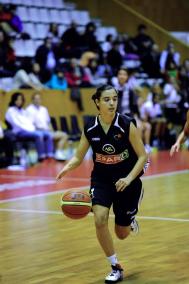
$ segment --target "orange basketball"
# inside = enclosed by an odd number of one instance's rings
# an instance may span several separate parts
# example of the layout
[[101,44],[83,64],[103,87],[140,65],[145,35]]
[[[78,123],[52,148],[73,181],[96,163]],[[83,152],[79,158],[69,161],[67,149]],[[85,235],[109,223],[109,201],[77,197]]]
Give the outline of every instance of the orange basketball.
[[86,192],[72,191],[68,191],[62,196],[61,201],[61,207],[64,214],[68,217],[74,219],[80,219],[86,216],[91,210],[91,199],[88,193]]

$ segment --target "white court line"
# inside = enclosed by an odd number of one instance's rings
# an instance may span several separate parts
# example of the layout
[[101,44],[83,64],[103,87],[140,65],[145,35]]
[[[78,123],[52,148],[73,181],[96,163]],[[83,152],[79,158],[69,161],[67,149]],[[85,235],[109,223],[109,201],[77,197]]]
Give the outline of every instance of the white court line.
[[[57,182],[55,178],[54,176],[54,178],[50,177],[38,176],[31,176],[23,175],[25,176],[13,175],[7,175],[3,174],[2,176],[0,173],[0,177],[11,179],[17,179],[15,178],[22,179],[31,179],[29,180],[34,179],[38,180],[41,179],[45,179],[50,181],[54,181],[55,183]],[[73,180],[80,181],[84,181],[88,180],[88,178],[84,178],[72,177],[64,177],[64,180],[69,181]]]
[[61,193],[60,194],[70,190],[85,190],[89,189],[89,186],[83,186],[81,187],[77,187],[64,189],[50,192],[37,194],[33,195],[23,196],[24,197],[19,197],[8,199],[0,200],[0,204],[5,203],[7,203],[17,201],[29,199],[38,197],[49,196],[57,194]]
[[[2,208],[1,207],[0,212],[9,212],[26,213],[42,214],[53,215],[62,215],[64,214],[60,211],[45,210],[41,210],[23,209],[6,208]],[[138,216],[136,217],[137,219],[152,220],[164,221],[181,222],[189,222],[189,219],[174,218],[164,217],[142,216]],[[111,217],[114,217],[114,215],[112,214],[108,215]],[[92,212],[91,214],[90,212],[89,216],[93,216]]]
[[[56,182],[55,176],[54,178],[45,176],[31,176],[23,175],[25,176],[19,175],[12,175],[0,174],[0,177],[12,179],[18,178],[19,179],[37,179],[37,180],[41,179],[45,179]],[[142,180],[162,177],[166,176],[170,176],[178,174],[185,174],[189,173],[189,169],[185,169],[187,170],[181,170],[164,173],[150,175],[148,176],[144,176],[143,175]],[[64,177],[63,179],[67,181],[71,180],[82,181],[87,181],[91,178],[87,178],[69,177]]]
[[[70,188],[61,190],[53,191],[54,192],[43,193],[32,195],[20,197],[8,199],[0,200],[0,204],[5,203],[17,201],[22,200],[39,197],[53,195],[58,193],[62,193],[66,191],[75,189],[77,190],[81,189],[82,190],[89,189],[89,185],[87,186]],[[185,174],[189,173],[189,170],[183,170],[179,171],[175,171],[167,173],[156,174],[148,176],[145,176],[140,179],[144,180],[147,180],[164,177],[167,176],[171,176],[181,174]],[[4,175],[0,175],[2,176],[11,178],[10,177],[16,178],[14,177],[23,178],[30,178],[43,179],[46,177],[38,176],[40,177],[22,176],[13,175],[15,176]],[[68,178],[67,179],[68,180],[80,180],[80,178],[70,178],[72,177]],[[83,181],[88,181],[89,183],[89,179],[85,178],[82,178]],[[54,180],[56,179],[48,178],[50,180]],[[67,178],[64,178],[65,180]]]

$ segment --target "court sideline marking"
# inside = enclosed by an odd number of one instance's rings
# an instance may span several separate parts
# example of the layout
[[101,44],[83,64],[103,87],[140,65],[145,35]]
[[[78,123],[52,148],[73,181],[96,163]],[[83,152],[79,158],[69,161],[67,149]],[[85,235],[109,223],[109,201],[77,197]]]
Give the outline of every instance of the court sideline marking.
[[[46,196],[54,195],[60,193],[60,194],[66,192],[66,191],[75,189],[78,190],[85,190],[89,188],[89,184],[88,186],[77,187],[58,190],[50,192],[37,194],[25,196],[13,198],[8,199],[0,200],[0,204],[5,203],[14,202],[16,201],[39,197]],[[142,177],[142,180],[147,180],[164,177],[167,176],[171,176],[179,174],[185,174],[189,173],[189,170],[183,170],[179,171],[175,171],[167,173],[157,174]],[[56,180],[48,177],[49,181],[54,180],[56,184]],[[16,177],[23,178],[28,178],[26,177],[28,176],[21,177],[23,176],[16,176]],[[38,179],[45,178],[44,177],[37,177],[33,177]],[[83,177],[83,180],[89,181],[90,180],[86,178],[85,180]],[[5,176],[7,177],[9,175],[1,175],[2,177]],[[73,178],[70,177],[71,178],[66,178],[72,180],[73,180]],[[30,178],[34,178],[30,176],[29,176],[28,177]],[[79,178],[78,178],[79,181],[81,179]],[[74,178],[76,180],[78,179],[76,178]],[[13,177],[15,178],[15,176]],[[60,183],[59,181],[58,183]],[[9,177],[10,179],[10,176]]]
[[[62,215],[64,214],[60,211],[46,210],[37,210],[23,209],[5,208],[0,208],[0,212],[9,212],[26,213],[42,214],[57,215]],[[151,220],[165,221],[180,222],[189,222],[189,219],[173,218],[168,217],[150,216],[139,216],[135,217],[138,219]],[[114,217],[114,215],[112,214],[110,214],[110,217]],[[89,216],[93,216],[92,212],[91,214],[90,212]]]

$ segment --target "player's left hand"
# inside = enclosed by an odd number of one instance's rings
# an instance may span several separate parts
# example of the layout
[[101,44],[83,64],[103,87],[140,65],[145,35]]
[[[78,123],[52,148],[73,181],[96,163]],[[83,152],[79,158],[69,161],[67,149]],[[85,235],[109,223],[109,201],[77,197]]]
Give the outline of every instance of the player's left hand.
[[124,178],[120,178],[115,184],[117,192],[122,192],[129,184],[130,186],[131,181],[132,180],[128,177]]

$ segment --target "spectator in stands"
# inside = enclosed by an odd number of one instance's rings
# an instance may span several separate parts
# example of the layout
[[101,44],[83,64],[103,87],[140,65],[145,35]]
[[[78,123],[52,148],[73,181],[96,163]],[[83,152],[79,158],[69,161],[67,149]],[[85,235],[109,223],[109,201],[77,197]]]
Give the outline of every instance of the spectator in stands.
[[169,42],[167,46],[167,49],[162,51],[160,58],[160,69],[162,73],[169,77],[170,76],[174,76],[176,79],[177,75],[177,70],[180,64],[180,55],[179,53],[175,51],[175,47],[173,43],[171,42]]
[[[189,109],[189,59],[186,59],[180,68],[178,76],[180,88],[180,91],[182,95],[181,98],[181,113],[185,113],[185,110],[188,109]],[[185,116],[182,117],[183,122],[183,124],[185,120]]]
[[181,102],[181,97],[179,93],[179,85],[177,84],[177,80],[173,77],[169,77],[163,88],[164,99],[163,104],[164,102],[165,114],[168,120],[169,121],[178,125],[181,120],[181,114],[179,106],[180,100]]
[[134,89],[132,89],[130,84],[128,82],[129,77],[128,72],[126,68],[120,68],[117,74],[117,78],[113,77],[112,82],[113,86],[118,90],[118,96],[119,100],[118,105],[118,110],[120,113],[124,113],[130,115],[132,115],[135,111],[137,103],[137,97],[134,91]]
[[16,6],[12,4],[9,4],[4,6],[0,5],[0,24],[4,31],[9,34],[13,32],[20,33],[22,32],[23,28],[22,22],[20,18],[16,13]]
[[101,69],[99,63],[98,65],[97,59],[91,59],[86,67],[84,67],[85,75],[86,73],[89,79],[89,83],[90,81],[91,86],[97,86],[101,84],[106,84],[107,82],[107,78],[101,76],[102,74],[100,73]]
[[47,82],[50,78],[51,74],[54,70],[57,64],[55,50],[52,43],[52,39],[48,37],[46,39],[45,37],[44,43],[41,45],[40,45],[36,51],[35,59],[36,61],[40,66],[42,82]]
[[69,87],[89,87],[91,86],[89,80],[88,76],[85,74],[83,66],[81,66],[76,58],[72,58],[70,61],[70,62],[66,69],[65,73],[65,77],[67,80]]
[[55,23],[50,23],[49,28],[47,35],[47,37],[52,39],[53,46],[54,45],[56,46],[60,41],[60,37],[58,27],[59,26]]
[[29,139],[34,140],[36,147],[36,148],[38,155],[38,160],[41,161],[45,159],[46,158],[50,158],[54,157],[53,137],[52,137],[51,133],[43,131],[36,130],[35,126],[29,117],[26,111],[23,107],[25,102],[25,99],[23,94],[19,92],[17,92],[12,94],[8,109],[6,113],[5,117],[9,124],[11,125],[13,133],[15,134],[17,139]]
[[111,67],[113,71],[113,74],[116,75],[120,67],[122,66],[123,60],[122,56],[119,50],[119,42],[115,41],[114,41],[112,45],[112,47],[109,51],[108,53],[107,51],[107,62]]
[[137,29],[138,32],[135,38],[134,39],[134,43],[137,47],[137,52],[140,57],[141,58],[149,52],[151,48],[154,43],[154,40],[146,33],[147,29],[146,25],[142,24],[140,24]]
[[163,110],[160,103],[160,95],[157,93],[153,92],[153,88],[152,91],[152,98],[146,101],[141,105],[140,110],[140,116],[143,122],[149,122],[152,126],[152,128],[153,146],[157,146],[159,148],[163,148],[164,146],[164,139],[166,127],[166,120],[163,114]]
[[52,74],[51,79],[44,85],[47,87],[51,89],[62,90],[62,91],[66,91],[68,87],[67,81],[64,75],[64,73],[62,69],[62,68],[59,67],[58,69],[57,67],[54,74]]
[[108,34],[106,37],[105,41],[102,43],[102,49],[104,53],[106,53],[112,49],[113,45],[114,38],[112,34]]
[[141,58],[142,66],[143,69],[145,73],[147,73],[150,78],[158,78],[162,77],[162,75],[160,71],[160,54],[158,45],[154,43],[151,47],[148,53],[147,53]]
[[12,47],[12,44],[11,39],[1,28],[0,31],[0,77],[12,77],[14,74],[16,67],[16,58],[14,50]]
[[69,28],[65,31],[61,37],[61,41],[59,55],[60,58],[80,58],[82,53],[81,44],[81,37],[78,31],[77,32],[77,27],[75,23],[73,22],[72,21],[70,28]]
[[23,68],[18,70],[13,78],[13,82],[12,89],[17,90],[15,89],[26,88],[30,88],[38,90],[44,89],[46,87],[41,83],[40,78],[40,68],[39,64],[34,62],[35,63],[29,64],[29,68],[23,65]]
[[68,137],[66,133],[61,131],[55,130],[53,130],[51,123],[51,121],[48,110],[45,106],[41,105],[41,96],[39,93],[35,93],[32,97],[32,102],[26,109],[26,111],[28,115],[32,121],[38,131],[42,131],[45,133],[49,133],[53,138],[56,144],[55,159],[60,160],[66,160],[66,156],[64,150],[67,143]]
[[131,37],[126,33],[125,32],[122,36],[122,40],[124,52],[125,54],[125,58],[132,59],[138,59],[137,51],[138,51],[136,44],[134,43],[134,39]]
[[6,167],[14,164],[14,151],[15,135],[11,132],[13,131],[8,130],[5,124],[1,121],[0,122],[0,154],[4,154],[0,156],[0,168],[2,167]]
[[101,63],[103,56],[102,48],[98,42],[95,34],[96,30],[96,25],[92,22],[90,22],[86,25],[84,34],[81,37],[81,42],[83,51],[92,51],[97,54],[99,55],[99,60]]

